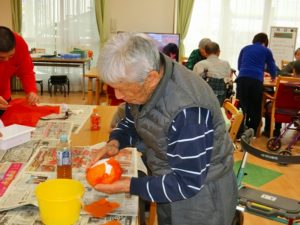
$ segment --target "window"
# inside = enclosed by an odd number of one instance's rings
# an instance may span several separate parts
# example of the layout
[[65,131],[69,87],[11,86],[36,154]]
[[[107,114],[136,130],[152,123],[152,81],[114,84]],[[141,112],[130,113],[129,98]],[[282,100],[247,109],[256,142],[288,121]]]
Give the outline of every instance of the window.
[[[22,35],[28,44],[30,48],[43,48],[46,50],[46,54],[53,54],[55,50],[58,53],[63,53],[70,52],[73,48],[90,49],[94,52],[94,58],[98,56],[99,38],[97,27],[93,0],[23,0],[22,5],[23,16],[22,20]],[[72,73],[72,77],[70,77],[72,84],[71,86],[73,90],[81,87],[81,69],[75,69],[59,68],[54,71],[45,71],[54,68],[44,68],[41,67],[37,68],[40,72],[49,74],[58,73]]]
[[[200,39],[207,37],[220,44],[221,52],[220,58],[228,60],[233,68],[236,68],[238,55],[241,49],[245,46],[252,43],[253,36],[257,33],[264,32],[270,35],[270,27],[273,26],[300,27],[300,1],[294,0],[215,0],[195,0],[189,31],[184,41],[186,51],[184,52],[188,57],[192,50],[197,48]],[[300,38],[298,34],[296,48],[300,46]],[[298,27],[298,33],[300,32]]]

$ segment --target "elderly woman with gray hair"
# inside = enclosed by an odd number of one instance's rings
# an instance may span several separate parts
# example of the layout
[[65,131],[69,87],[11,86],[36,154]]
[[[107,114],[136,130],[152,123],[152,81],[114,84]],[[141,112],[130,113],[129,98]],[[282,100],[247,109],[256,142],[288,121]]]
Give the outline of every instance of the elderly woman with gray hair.
[[120,33],[109,40],[102,50],[99,59],[98,66],[102,79],[114,89],[116,97],[126,101],[126,116],[111,133],[108,143],[98,151],[97,157],[93,161],[95,162],[104,156],[114,156],[120,149],[134,145],[139,138],[144,142],[147,164],[152,174],[142,178],[130,177],[124,177],[111,184],[99,184],[95,186],[96,190],[107,193],[120,193],[127,192],[157,204],[158,225],[230,225],[234,215],[237,202],[237,189],[236,178],[233,171],[233,146],[227,132],[217,98],[205,81],[186,68],[160,53],[152,40],[142,34]]

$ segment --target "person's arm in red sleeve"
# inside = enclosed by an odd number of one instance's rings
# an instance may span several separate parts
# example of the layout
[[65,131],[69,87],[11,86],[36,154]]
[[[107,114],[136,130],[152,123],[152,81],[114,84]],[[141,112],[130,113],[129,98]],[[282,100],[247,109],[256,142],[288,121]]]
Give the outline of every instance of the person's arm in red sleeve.
[[18,62],[16,74],[20,79],[25,92],[26,93],[29,104],[33,105],[37,103],[38,103],[39,99],[37,94],[37,90],[35,77],[34,68],[31,57],[28,50],[28,46],[22,37],[18,35],[15,35],[16,39],[16,52],[18,60]]

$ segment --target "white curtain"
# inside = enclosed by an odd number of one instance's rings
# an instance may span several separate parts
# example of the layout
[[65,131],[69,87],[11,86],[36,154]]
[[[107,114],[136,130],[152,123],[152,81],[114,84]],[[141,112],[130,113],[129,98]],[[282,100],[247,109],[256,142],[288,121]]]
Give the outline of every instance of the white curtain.
[[[188,56],[192,50],[197,48],[200,39],[207,37],[220,44],[221,52],[220,58],[227,60],[230,62],[232,68],[236,68],[238,56],[241,49],[245,46],[252,43],[253,36],[257,33],[264,32],[270,35],[270,26],[298,27],[298,34],[300,31],[300,1],[296,0],[195,0],[189,31],[184,41],[186,52],[186,56]],[[300,35],[297,36],[296,48],[300,46]]]
[[[77,48],[86,50],[89,49],[94,52],[94,59],[97,58],[99,47],[99,35],[97,29],[94,6],[94,0],[23,0],[22,5],[23,18],[22,25],[22,36],[24,37],[30,48],[43,48],[46,50],[46,54],[53,54],[55,50],[58,54],[70,52],[73,48]],[[48,68],[36,67],[37,73],[50,75],[53,74],[67,74],[71,82],[71,91],[77,91],[81,90],[81,77],[82,71],[80,68],[74,69],[76,68]],[[43,75],[42,77],[45,81],[49,78]],[[95,64],[95,59],[91,62]]]

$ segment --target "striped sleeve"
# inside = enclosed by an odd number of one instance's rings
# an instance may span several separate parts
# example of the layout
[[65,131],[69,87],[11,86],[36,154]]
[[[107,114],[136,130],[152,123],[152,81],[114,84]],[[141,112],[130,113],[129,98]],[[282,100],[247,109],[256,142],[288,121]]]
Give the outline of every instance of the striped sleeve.
[[109,140],[114,140],[112,139],[118,140],[120,145],[119,148],[120,149],[127,147],[134,147],[138,139],[138,136],[136,131],[134,122],[132,117],[130,113],[129,114],[130,108],[127,103],[126,105],[125,110],[125,117],[117,124],[116,128],[114,128],[110,134]]
[[172,172],[161,176],[149,176],[141,178],[132,178],[131,183],[131,193],[138,195],[147,200],[158,202],[172,202],[192,197],[194,195],[200,191],[204,183],[210,164],[211,153],[213,148],[213,131],[212,116],[209,110],[195,107],[185,109],[178,114],[170,126],[168,134],[168,148],[167,150],[168,162]]

